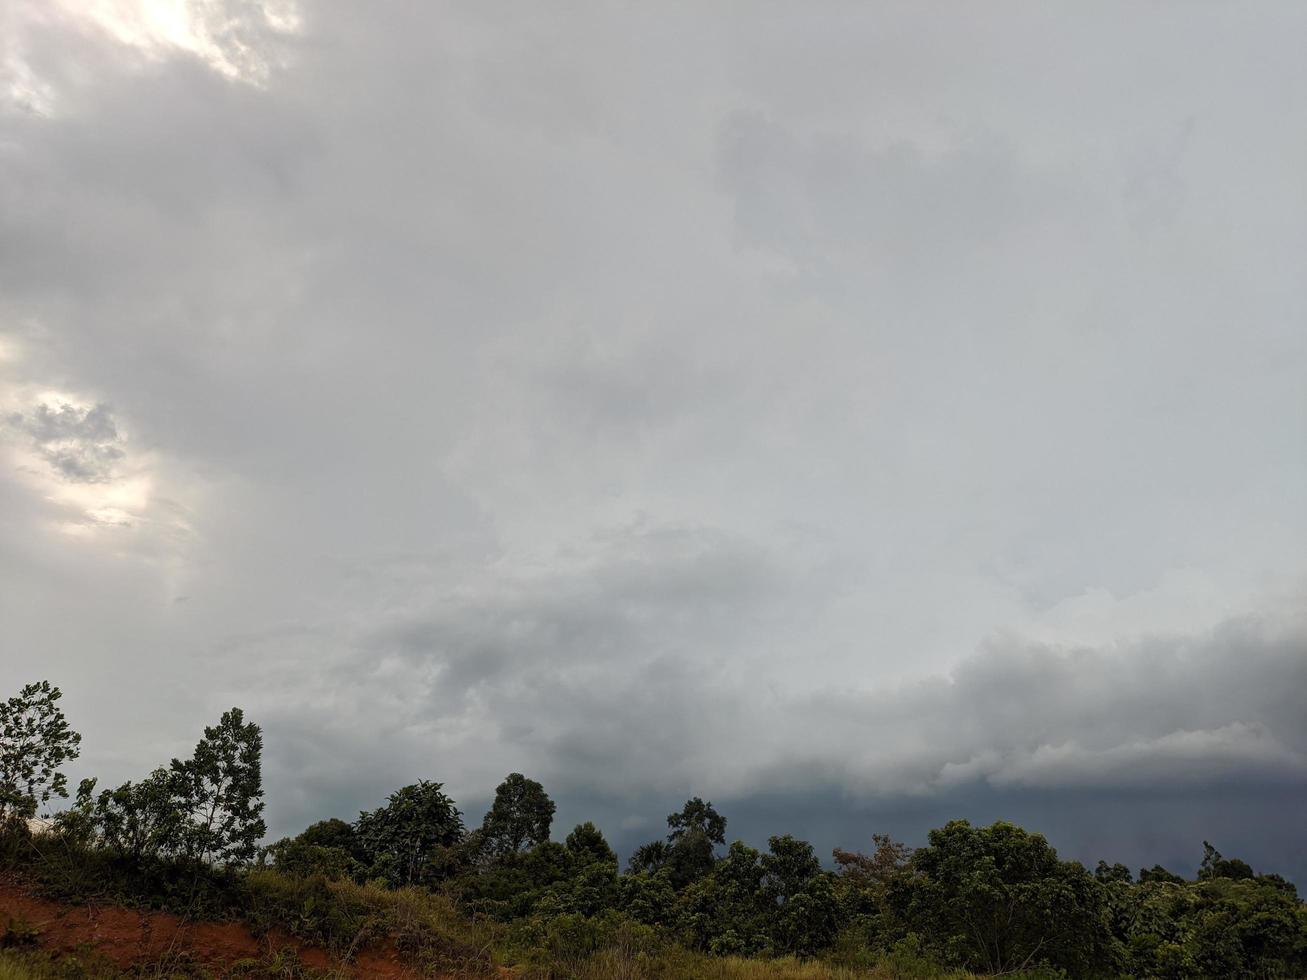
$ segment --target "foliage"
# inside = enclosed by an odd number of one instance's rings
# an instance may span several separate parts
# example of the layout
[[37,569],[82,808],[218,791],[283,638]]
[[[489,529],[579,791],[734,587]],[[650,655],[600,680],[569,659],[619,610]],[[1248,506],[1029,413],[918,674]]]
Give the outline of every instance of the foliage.
[[710,804],[695,796],[686,802],[682,810],[667,816],[669,832],[665,840],[651,842],[637,849],[630,859],[630,871],[653,873],[665,867],[675,887],[679,889],[704,876],[710,871],[716,858],[715,846],[725,844],[726,820]]
[[329,818],[315,823],[306,828],[296,839],[303,844],[342,850],[352,855],[356,855],[358,845],[356,832],[353,826],[345,821],[337,818]]
[[462,841],[464,830],[461,813],[450,798],[442,792],[442,783],[423,780],[393,792],[385,805],[373,811],[361,813],[355,827],[358,845],[365,859],[369,876],[381,879],[395,886],[433,883],[451,876],[454,869],[453,849]]
[[579,865],[598,863],[610,867],[615,874],[617,867],[617,857],[600,830],[590,820],[576,826],[566,839],[564,845],[573,861]]
[[245,723],[240,708],[233,708],[222,715],[218,725],[207,727],[190,760],[172,760],[170,775],[177,803],[184,814],[178,844],[185,856],[194,860],[227,863],[246,863],[254,857],[267,828],[261,816],[263,810],[261,774],[262,734],[257,724]]
[[497,788],[491,809],[485,815],[481,828],[481,846],[484,853],[492,859],[529,849],[549,839],[549,833],[555,811],[555,804],[545,792],[541,784],[518,773],[511,773]]
[[1160,865],[1155,865],[1150,869],[1141,869],[1138,876],[1138,880],[1140,884],[1151,882],[1166,882],[1179,884],[1185,882],[1182,877],[1171,872]]
[[[737,840],[724,849],[726,818],[697,796],[667,819],[668,835],[638,849],[621,875],[616,854],[595,823],[580,823],[560,842],[547,839],[554,806],[538,784],[514,773],[502,783],[481,827],[466,834],[461,813],[437,781],[405,786],[355,823],[326,819],[265,848],[257,868],[247,866],[262,831],[261,732],[234,708],[198,744],[194,756],[107,791],[88,778],[49,830],[35,831],[23,820],[0,823],[0,870],[34,879],[51,895],[78,900],[124,901],[199,917],[241,916],[261,931],[278,930],[344,955],[389,937],[409,961],[430,972],[461,976],[493,976],[492,947],[522,968],[524,980],[615,978],[732,980],[971,976],[964,969],[1033,977],[1261,978],[1307,976],[1307,911],[1291,882],[1223,855],[1207,842],[1195,882],[1156,866],[1133,876],[1126,866],[1099,861],[1093,872],[1061,858],[1043,837],[1002,821],[983,828],[958,820],[930,832],[927,846],[916,851],[879,834],[871,854],[835,849],[835,871],[824,870],[811,845],[790,835],[772,836],[764,852]],[[301,976],[296,958],[242,965],[241,976]],[[52,769],[43,784],[53,796],[67,791]],[[44,792],[23,790],[20,813]],[[30,933],[10,926],[11,945]],[[66,726],[49,729],[56,743],[67,735]]]
[[97,836],[106,848],[133,860],[164,857],[183,858],[195,863],[246,864],[254,857],[266,829],[262,819],[261,734],[258,725],[244,723],[242,711],[235,707],[222,715],[218,725],[207,727],[192,757],[185,761],[174,759],[168,768],[158,768],[138,783],[129,781],[92,799],[94,780],[83,780],[74,807],[58,824],[65,832]]
[[1239,880],[1255,877],[1250,865],[1240,859],[1227,859],[1209,842],[1203,840],[1204,855],[1197,873],[1198,880],[1205,881],[1220,878]]
[[1128,971],[1134,975],[1172,978],[1193,977],[1283,977],[1307,975],[1307,911],[1294,897],[1271,882],[1254,877],[1209,877],[1196,883],[1151,881],[1136,886],[1125,894],[1121,933],[1129,953]]
[[23,686],[18,694],[0,703],[0,822],[31,817],[53,797],[66,798],[66,776],[58,770],[66,763],[79,757],[81,736],[72,730],[57,703],[62,696],[61,691],[45,680]]
[[1078,863],[1061,861],[1046,839],[1003,821],[981,829],[959,819],[929,833],[929,845],[915,852],[908,873],[892,881],[887,900],[909,930],[926,937],[940,957],[976,969],[998,974],[1043,963],[1083,976],[1094,967],[1110,970],[1113,964],[1112,942],[1108,930],[1102,886]]
[[[182,788],[171,770],[160,768],[138,783],[127,782],[115,789],[103,791],[94,803],[93,814],[94,824],[106,847],[135,860],[179,853],[183,848],[185,818],[181,796]],[[85,782],[78,795],[79,805],[84,806],[83,796],[92,786]]]
[[261,859],[265,865],[270,864],[283,874],[299,877],[319,875],[332,879],[361,876],[363,869],[362,856],[354,826],[336,817],[314,823],[295,837],[282,839],[264,848]]
[[284,875],[304,878],[318,876],[328,879],[352,878],[358,875],[362,868],[345,849],[305,843],[301,838],[286,838],[271,845],[264,850],[264,859]]

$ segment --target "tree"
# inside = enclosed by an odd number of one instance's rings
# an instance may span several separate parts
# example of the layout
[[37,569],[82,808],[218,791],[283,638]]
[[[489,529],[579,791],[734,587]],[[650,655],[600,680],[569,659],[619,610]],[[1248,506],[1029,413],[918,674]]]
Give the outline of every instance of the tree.
[[713,844],[725,845],[726,820],[713,808],[711,803],[706,803],[701,799],[696,797],[687,801],[680,812],[668,815],[667,824],[671,829],[667,839],[674,844],[683,838],[697,835],[705,838]]
[[621,908],[630,917],[646,925],[657,926],[667,926],[672,923],[676,910],[676,894],[666,872],[630,872],[619,878]]
[[761,856],[761,866],[764,873],[763,886],[775,902],[782,905],[805,888],[810,881],[820,873],[820,863],[811,844],[788,835],[769,837],[769,852]]
[[769,852],[761,856],[762,894],[771,911],[771,932],[774,948],[801,955],[810,955],[831,944],[839,927],[839,902],[829,874],[823,872],[811,844],[787,834],[769,838]]
[[508,854],[480,873],[465,879],[461,884],[462,897],[469,907],[477,911],[505,921],[532,915],[542,900],[555,891],[555,887],[567,881],[577,863],[565,845],[548,840],[527,851]]
[[840,928],[841,921],[839,903],[832,881],[832,876],[823,872],[813,876],[796,892],[789,896],[783,905],[775,911],[771,930],[774,948],[801,956],[811,956],[833,944]]
[[634,850],[628,862],[628,874],[653,874],[667,866],[671,851],[670,845],[664,840],[655,840],[639,846]]
[[1119,863],[1108,865],[1106,861],[1101,860],[1097,863],[1094,873],[1095,880],[1105,883],[1114,883],[1131,884],[1133,880],[1131,872],[1126,865]]
[[912,848],[893,840],[888,834],[872,834],[875,850],[869,855],[862,852],[833,848],[832,855],[840,875],[848,886],[861,891],[883,886],[891,876],[904,869],[912,853]]
[[38,807],[54,797],[67,798],[66,777],[58,769],[79,756],[80,734],[72,730],[57,703],[62,696],[61,691],[44,680],[23,686],[19,694],[0,704],[0,823],[35,816]]
[[354,826],[338,818],[330,818],[315,822],[293,839],[307,845],[337,849],[353,854],[357,846],[357,836]]
[[226,863],[246,863],[256,855],[259,841],[267,831],[261,816],[263,810],[261,776],[262,735],[259,726],[244,722],[241,709],[233,708],[222,715],[218,725],[207,727],[190,760],[172,760],[170,774],[178,805],[185,817],[179,842],[182,853],[193,860]]
[[1044,838],[1002,821],[987,827],[973,827],[966,820],[956,820],[929,833],[929,845],[913,853],[911,873],[892,879],[887,898],[910,930],[930,939],[939,953],[975,970],[998,974],[1044,963],[1077,975],[1087,974],[1092,966],[1109,973],[1115,953],[1108,934],[1103,888],[1079,863],[1062,861]]
[[670,831],[667,837],[668,849],[665,862],[674,885],[679,889],[703,876],[711,870],[716,859],[715,845],[725,844],[726,820],[709,804],[696,797],[687,801],[681,811],[668,816],[667,821]]
[[269,859],[280,872],[299,877],[318,875],[334,879],[355,876],[360,869],[356,834],[353,826],[337,818],[330,818],[312,824],[297,836],[278,841],[265,849],[265,859]]
[[1254,877],[1253,869],[1246,862],[1236,858],[1232,859],[1224,858],[1218,850],[1207,841],[1203,841],[1204,855],[1197,874],[1198,880],[1203,881],[1219,878],[1228,878],[1234,880],[1250,879]]
[[888,884],[892,877],[905,871],[913,849],[884,834],[873,834],[872,838],[875,848],[872,854],[835,848],[831,853],[837,868],[835,889],[846,912],[851,915],[873,915],[880,910]]
[[1175,884],[1183,884],[1186,879],[1170,871],[1159,864],[1155,864],[1151,869],[1141,868],[1137,880],[1141,884],[1152,882],[1163,882]]
[[481,829],[483,851],[493,858],[523,851],[548,840],[551,825],[556,807],[539,782],[527,778],[519,773],[512,773],[497,787],[492,807],[485,815]]
[[370,873],[396,886],[426,883],[445,877],[449,869],[449,851],[460,842],[464,834],[462,815],[450,798],[443,793],[441,783],[423,780],[391,793],[385,805],[371,812],[362,812],[355,825],[358,841],[370,867]]
[[764,874],[757,850],[737,840],[730,845],[725,856],[715,863],[710,872],[683,886],[679,899],[680,925],[687,938],[698,948],[720,955],[758,955],[770,952],[770,929],[774,909],[769,906],[763,887]]
[[574,863],[579,866],[597,863],[612,867],[616,872],[617,864],[617,857],[602,833],[593,822],[588,821],[577,825],[565,840],[565,846]]
[[[179,787],[173,771],[159,767],[147,777],[135,783],[129,781],[116,788],[102,791],[94,803],[92,821],[101,841],[109,849],[136,861],[162,856],[172,856],[183,851],[185,834],[185,813],[178,800]],[[93,785],[88,781],[83,784],[87,798]],[[79,789],[78,804],[83,805],[83,793]]]

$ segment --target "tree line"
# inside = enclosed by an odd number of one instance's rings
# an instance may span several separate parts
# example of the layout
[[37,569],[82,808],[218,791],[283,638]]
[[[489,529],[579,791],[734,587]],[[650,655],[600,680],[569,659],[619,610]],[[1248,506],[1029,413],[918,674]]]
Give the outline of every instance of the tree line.
[[[49,831],[129,868],[206,867],[232,876],[257,866],[297,879],[343,879],[446,892],[469,914],[507,923],[530,942],[598,946],[618,928],[641,930],[713,955],[829,957],[853,965],[907,956],[995,975],[1037,968],[1070,977],[1287,977],[1307,974],[1307,910],[1291,882],[1223,855],[1208,842],[1194,881],[1157,866],[1134,873],[1123,865],[1099,862],[1093,870],[1061,858],[1043,836],[1002,821],[983,828],[958,819],[929,832],[926,845],[915,850],[884,835],[872,835],[867,852],[836,849],[826,869],[809,843],[788,834],[770,837],[764,850],[727,837],[727,820],[711,803],[695,796],[666,818],[666,835],[636,848],[624,869],[599,828],[585,821],[556,841],[552,835],[556,806],[540,783],[516,772],[504,778],[480,824],[470,824],[439,782],[425,780],[401,788],[354,820],[323,819],[296,835],[264,846],[261,730],[234,707],[204,732],[190,759],[174,759],[137,781],[98,791],[95,780],[82,780],[69,806],[54,816]],[[79,756],[80,740],[59,709],[60,691],[45,681],[27,686],[0,707],[0,831],[19,834],[42,806],[69,795],[62,767]]]

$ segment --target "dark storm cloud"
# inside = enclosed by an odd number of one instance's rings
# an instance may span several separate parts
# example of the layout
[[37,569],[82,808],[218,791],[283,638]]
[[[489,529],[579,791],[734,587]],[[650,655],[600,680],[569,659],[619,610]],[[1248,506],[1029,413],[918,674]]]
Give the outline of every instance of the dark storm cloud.
[[473,812],[507,771],[530,771],[559,796],[564,820],[595,816],[630,844],[691,792],[721,799],[743,834],[791,831],[856,846],[862,816],[908,838],[951,814],[1026,817],[1078,856],[1186,861],[1207,820],[1251,858],[1283,851],[1304,775],[1302,595],[1307,492],[1302,201],[1307,93],[1300,7],[1195,11],[1164,5],[935,12],[896,4],[813,15],[795,8],[501,9],[484,5],[224,2],[180,5],[180,22],[151,16],[152,3],[17,2],[0,32],[0,682],[11,688],[42,672],[63,685],[91,774],[121,780],[189,748],[204,723],[235,702],[266,726],[271,816],[278,832],[328,811],[347,817],[405,780],[441,778]]

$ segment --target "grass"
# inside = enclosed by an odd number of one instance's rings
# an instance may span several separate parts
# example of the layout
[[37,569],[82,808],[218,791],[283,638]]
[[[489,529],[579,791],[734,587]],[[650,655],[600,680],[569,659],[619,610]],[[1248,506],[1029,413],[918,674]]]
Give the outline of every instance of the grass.
[[[504,963],[519,980],[975,980],[974,974],[945,969],[910,945],[879,955],[861,949],[858,957],[829,960],[763,959],[712,956],[688,950],[627,919],[609,923],[572,916],[525,928],[469,916],[447,895],[419,888],[395,889],[343,879],[299,878],[260,868],[237,874],[164,863],[128,866],[99,851],[46,840],[39,851],[1,847],[0,864],[21,871],[49,895],[72,902],[103,901],[167,910],[188,919],[243,920],[257,936],[288,935],[348,961],[367,949],[391,942],[405,960],[428,977],[473,979],[499,977]],[[44,956],[29,943],[10,943],[23,948],[0,950],[0,980],[209,980],[204,969],[179,961],[138,967],[127,974],[87,958]],[[224,975],[252,980],[306,980],[332,977],[306,969],[292,950],[285,949],[233,965]]]
[[283,929],[300,939],[348,959],[359,951],[390,937],[403,957],[424,971],[454,977],[495,976],[498,964],[492,951],[502,942],[504,927],[471,919],[460,913],[448,896],[416,888],[392,890],[375,885],[319,878],[299,879],[260,869],[247,874],[241,882],[245,897],[244,916],[258,930]]
[[901,972],[888,964],[870,968],[850,968],[813,960],[803,961],[790,958],[760,959],[703,956],[685,951],[671,951],[645,961],[633,960],[614,950],[604,950],[596,954],[577,971],[575,980],[910,980],[926,980],[930,978],[965,980],[974,976],[968,973],[932,970],[928,972]]
[[[406,959],[427,973],[444,977],[472,978],[494,976],[498,970],[493,950],[503,937],[503,927],[478,922],[459,913],[452,900],[441,894],[414,888],[394,890],[344,879],[297,878],[258,868],[239,874],[167,861],[128,862],[100,850],[53,838],[36,839],[20,834],[0,842],[0,865],[19,872],[47,896],[72,903],[101,902],[165,911],[189,920],[237,920],[245,922],[257,936],[279,931],[346,960],[389,939]],[[246,976],[301,977],[288,966],[271,963],[248,964]]]

